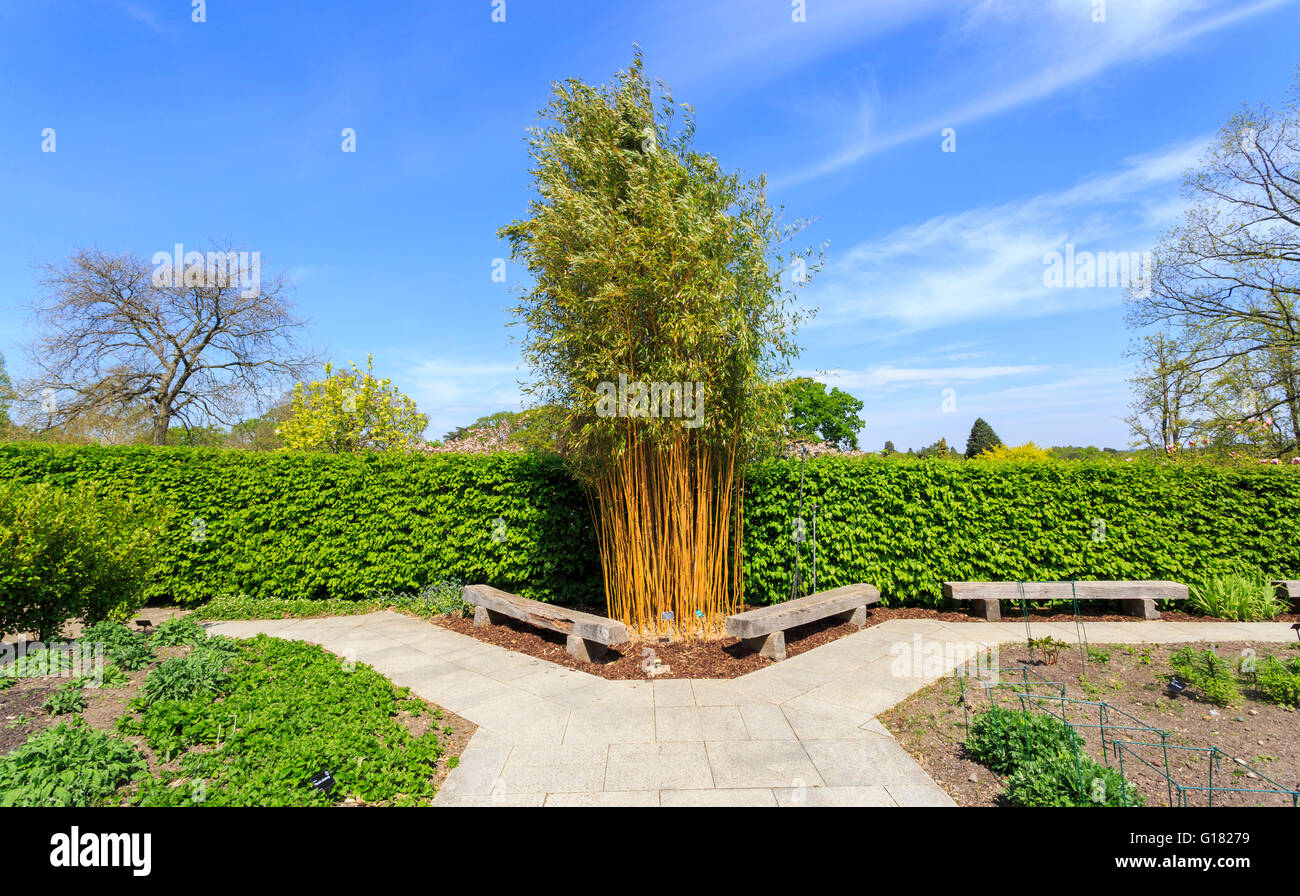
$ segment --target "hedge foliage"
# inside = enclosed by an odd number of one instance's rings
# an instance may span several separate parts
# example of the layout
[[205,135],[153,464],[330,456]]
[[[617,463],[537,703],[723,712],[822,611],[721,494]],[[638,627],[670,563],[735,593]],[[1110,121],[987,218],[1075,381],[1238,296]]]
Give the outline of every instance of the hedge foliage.
[[281,452],[263,453],[184,448],[40,446],[5,444],[0,445],[0,481],[11,478],[65,486],[82,481],[96,481],[104,492],[147,497],[166,511],[160,542],[163,560],[147,595],[193,604],[224,594],[285,598],[358,597],[393,591],[420,591],[426,584],[450,577],[494,585],[539,599],[589,604],[604,601],[590,513],[583,495],[557,460],[530,454],[418,456],[393,453],[341,454]]
[[[540,599],[580,605],[604,600],[587,500],[557,459],[528,454],[456,455],[254,453],[183,448],[108,448],[0,444],[0,481],[11,478],[63,486],[89,479],[120,495],[146,497],[168,510],[161,542],[164,560],[150,593],[196,604],[220,593],[282,598],[357,597],[412,590],[449,578],[489,584]],[[807,461],[805,517],[810,530],[812,501],[817,500],[818,588],[863,581],[876,584],[891,602],[938,603],[944,580],[1168,579],[1192,583],[1228,571],[1262,570],[1272,578],[1300,578],[1300,471],[1275,467],[1248,469],[1083,461],[1013,463],[940,461],[822,456]],[[746,488],[746,598],[751,603],[769,603],[789,596],[800,473],[797,459],[765,463],[753,471]],[[802,549],[804,580],[811,582],[810,543]]]
[[[808,460],[805,487],[808,500],[817,499],[818,588],[868,581],[897,601],[937,603],[943,581],[1167,580],[1191,583],[1222,573],[1261,570],[1271,578],[1292,578],[1300,567],[1300,471],[1275,467],[1253,469],[1111,461],[947,462],[825,456]],[[746,504],[746,589],[788,596],[791,577],[791,530],[800,483],[797,460],[762,465],[749,482]],[[809,545],[805,542],[803,576],[810,580]]]

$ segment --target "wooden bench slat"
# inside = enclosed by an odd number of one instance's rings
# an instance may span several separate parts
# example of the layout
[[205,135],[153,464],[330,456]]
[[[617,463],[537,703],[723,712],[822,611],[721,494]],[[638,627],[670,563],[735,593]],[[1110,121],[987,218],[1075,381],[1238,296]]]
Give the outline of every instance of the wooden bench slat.
[[842,616],[860,626],[865,624],[866,606],[880,600],[879,590],[868,584],[853,584],[729,616],[726,621],[729,636],[741,638],[744,646],[778,662],[785,658],[784,630],[834,616]]
[[880,601],[879,591],[870,584],[854,584],[759,608],[727,617],[727,632],[731,637],[751,638],[794,627]]
[[1022,597],[1034,600],[1067,600],[1073,597],[1091,600],[1118,600],[1140,598],[1163,600],[1187,599],[1187,586],[1176,581],[1095,581],[1026,583],[1022,586],[1014,582],[943,582],[944,597],[960,600],[991,599],[1018,600]]
[[1281,596],[1293,600],[1300,596],[1300,581],[1292,580],[1271,580],[1271,584],[1277,586]]
[[464,602],[537,626],[604,645],[622,644],[628,641],[627,629],[623,623],[593,614],[547,604],[503,591],[486,585],[470,585],[465,587],[462,596]]
[[1159,619],[1159,613],[1154,606],[1157,600],[1186,600],[1189,592],[1186,585],[1172,581],[1140,580],[1136,581],[1097,581],[1020,583],[1012,582],[943,582],[944,598],[972,601],[974,612],[987,620],[1001,619],[1000,601],[1005,600],[1013,601],[1068,600],[1111,600],[1121,602],[1126,613],[1148,619]]

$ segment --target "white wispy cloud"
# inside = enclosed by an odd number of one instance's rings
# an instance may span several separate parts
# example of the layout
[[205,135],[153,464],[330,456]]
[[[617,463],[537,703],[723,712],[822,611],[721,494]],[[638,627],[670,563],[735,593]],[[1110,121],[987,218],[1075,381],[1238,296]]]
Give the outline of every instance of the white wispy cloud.
[[888,365],[878,365],[860,371],[840,370],[823,373],[801,372],[798,376],[809,376],[819,381],[851,392],[872,391],[889,392],[904,388],[927,386],[947,386],[977,382],[993,378],[1038,374],[1048,369],[1044,366],[1037,365],[951,366],[929,367],[899,367]]
[[394,360],[401,371],[394,379],[400,382],[402,390],[415,399],[421,411],[429,416],[428,437],[435,439],[456,428],[470,423],[482,416],[502,410],[519,411],[524,397],[518,382],[525,377],[519,364],[508,360],[464,361],[447,358],[423,358],[404,355]]
[[[155,12],[142,3],[123,0],[117,4],[130,18],[157,34],[167,34],[172,33],[174,29],[160,20]],[[189,12],[188,8],[183,12],[188,19]]]
[[1209,138],[1198,137],[1153,153],[1132,157],[1115,169],[1061,190],[1018,201],[940,215],[856,245],[829,264],[805,298],[820,311],[810,326],[824,330],[872,320],[889,321],[893,326],[875,331],[879,339],[969,320],[1002,316],[1026,317],[1113,303],[1120,297],[1118,288],[1062,289],[1044,286],[1044,254],[1062,251],[1068,242],[1085,251],[1149,252],[1161,229],[1171,224],[1182,206],[1176,199],[1182,173],[1196,163]]
[[[924,85],[906,93],[886,93],[884,102],[850,110],[835,119],[837,131],[843,132],[845,120],[853,122],[848,143],[795,172],[773,178],[773,189],[782,189],[842,170],[873,154],[922,139],[938,142],[944,128],[958,128],[1079,86],[1114,68],[1171,53],[1204,36],[1289,3],[1293,0],[1257,0],[1245,4],[1234,0],[1152,0],[1128,4],[1109,2],[1106,22],[1093,22],[1089,3],[1072,0],[982,0],[953,11],[945,43],[947,51],[960,60],[961,78],[941,78],[939,84]],[[891,110],[931,109],[923,118],[908,118]]]

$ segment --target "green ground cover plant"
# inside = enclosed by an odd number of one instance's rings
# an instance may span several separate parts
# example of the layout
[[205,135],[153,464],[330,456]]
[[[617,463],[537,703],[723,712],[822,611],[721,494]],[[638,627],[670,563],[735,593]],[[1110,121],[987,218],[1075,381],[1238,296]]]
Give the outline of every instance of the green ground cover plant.
[[1009,710],[995,707],[972,717],[964,746],[969,755],[1000,775],[1008,776],[1005,794],[1009,803],[1016,806],[1053,806],[1072,807],[1142,805],[1145,799],[1116,771],[1098,762],[1084,751],[1082,740],[1070,725],[1053,715],[1022,710]]
[[[426,804],[434,793],[430,779],[444,750],[437,727],[415,736],[403,724],[400,716],[420,714],[425,705],[364,664],[347,665],[318,646],[260,636],[251,640],[198,646],[187,656],[166,660],[151,671],[132,714],[118,721],[120,732],[144,737],[152,750],[177,762],[141,785],[138,802],[145,805],[328,805],[350,796],[364,803]],[[331,793],[321,793],[307,782],[322,769],[330,771],[336,783]]]
[[146,766],[144,758],[136,748],[124,740],[95,730],[79,720],[67,723],[60,723],[36,735],[0,760],[0,806],[92,806],[104,804],[120,786],[145,774]]

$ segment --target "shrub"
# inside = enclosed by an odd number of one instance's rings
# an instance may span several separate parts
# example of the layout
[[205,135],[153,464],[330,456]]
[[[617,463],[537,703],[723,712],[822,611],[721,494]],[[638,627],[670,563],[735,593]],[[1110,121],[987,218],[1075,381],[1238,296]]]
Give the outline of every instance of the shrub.
[[1255,689],[1268,701],[1279,704],[1300,707],[1300,656],[1281,660],[1270,654],[1257,664],[1255,675]]
[[1287,611],[1286,601],[1278,596],[1276,588],[1259,571],[1245,574],[1228,574],[1211,577],[1200,583],[1189,585],[1189,606],[1209,616],[1244,621],[1255,621],[1272,619]]
[[1195,650],[1188,644],[1171,655],[1169,663],[1175,677],[1194,691],[1193,696],[1206,702],[1225,707],[1239,703],[1242,698],[1236,674],[1231,662],[1218,656],[1213,650]]
[[1084,750],[1083,741],[1070,725],[1056,716],[1044,713],[994,708],[972,717],[964,745],[968,755],[999,774],[1010,775],[1005,796],[1015,806],[1107,806],[1142,805],[1143,799],[1134,786],[1113,770],[1095,761]]
[[110,618],[125,618],[141,605],[147,577],[153,567],[156,524],[137,504],[108,496],[95,484],[79,484],[65,491],[46,484],[0,483],[0,633],[34,630],[43,641],[56,636],[68,620],[80,617],[92,622]]
[[1032,757],[1053,754],[1062,749],[1072,749],[1081,743],[1078,734],[1065,722],[1051,714],[994,708],[972,717],[964,746],[970,756],[999,774],[1008,774]]
[[144,772],[146,767],[143,757],[131,744],[94,730],[80,721],[72,723],[60,723],[38,734],[0,760],[0,806],[93,806],[101,803],[121,785]]
[[1146,801],[1132,783],[1127,781],[1115,770],[1101,764],[1085,753],[1064,751],[1033,758],[1014,770],[1008,780],[1005,794],[1011,805],[1026,807],[1103,807],[1142,806]]
[[1008,446],[1000,444],[990,447],[978,454],[978,459],[993,461],[1028,461],[1033,462],[1052,461],[1053,457],[1050,451],[1035,445],[1032,441],[1018,446]]
[[207,633],[198,623],[188,616],[181,617],[177,616],[167,620],[160,624],[149,638],[149,644],[154,647],[170,647],[182,645],[198,645],[207,639]]

